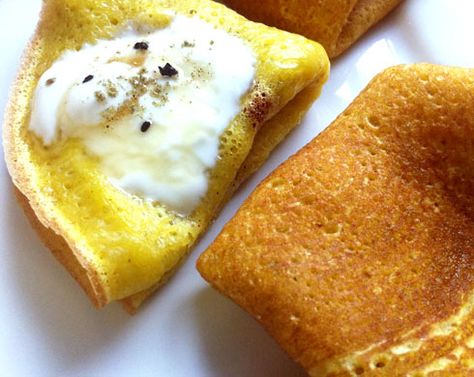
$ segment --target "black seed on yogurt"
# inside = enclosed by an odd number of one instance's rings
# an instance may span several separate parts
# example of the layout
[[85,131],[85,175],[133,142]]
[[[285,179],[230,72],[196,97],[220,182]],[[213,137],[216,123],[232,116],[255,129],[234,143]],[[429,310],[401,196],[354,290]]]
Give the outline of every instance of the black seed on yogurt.
[[163,67],[160,66],[158,67],[161,75],[163,76],[172,77],[178,74],[178,71],[169,63],[165,63],[167,64]]
[[82,82],[82,83],[86,83],[92,80],[94,77],[93,75],[90,75],[86,76]]
[[135,43],[134,47],[132,47],[136,50],[148,50],[149,46],[147,42],[141,41],[143,42],[139,42]]
[[145,133],[146,132],[147,132],[151,125],[151,122],[147,121],[143,122],[140,128],[141,132]]

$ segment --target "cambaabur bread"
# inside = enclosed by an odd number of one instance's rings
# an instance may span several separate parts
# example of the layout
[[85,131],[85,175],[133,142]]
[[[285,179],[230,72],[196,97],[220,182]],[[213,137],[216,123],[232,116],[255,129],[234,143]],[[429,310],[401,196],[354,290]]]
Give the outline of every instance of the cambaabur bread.
[[425,64],[393,67],[378,75],[341,115],[321,134],[271,174],[248,199],[211,246],[198,260],[198,268],[203,277],[255,317],[286,351],[314,377],[333,376],[471,376],[474,372],[474,70]]
[[[329,65],[326,53],[320,45],[302,37],[251,22],[220,4],[205,0],[105,0],[46,0],[36,34],[26,50],[16,83],[13,88],[4,123],[4,142],[7,165],[18,192],[18,199],[42,239],[88,294],[95,306],[100,307],[114,300],[121,300],[128,311],[134,312],[147,296],[167,279],[210,223],[241,181],[248,177],[266,158],[270,152],[299,121],[319,93],[328,76]],[[175,15],[203,20],[214,27],[239,37],[252,49],[256,59],[253,84],[241,99],[241,109],[220,137],[219,156],[216,166],[209,172],[209,188],[196,209],[185,217],[158,203],[142,200],[115,188],[99,169],[97,159],[88,155],[80,141],[70,139],[46,146],[29,130],[32,97],[40,77],[63,52],[113,37],[132,24],[146,30],[165,28]],[[184,41],[180,48],[192,48],[192,43]],[[92,77],[86,77],[82,83],[87,83]],[[223,82],[227,87],[233,82]]]
[[224,3],[250,19],[306,36],[321,43],[327,51],[330,58],[336,57],[342,53],[354,43],[369,29],[388,14],[401,0],[291,0],[263,0],[259,1],[247,0],[223,0]]

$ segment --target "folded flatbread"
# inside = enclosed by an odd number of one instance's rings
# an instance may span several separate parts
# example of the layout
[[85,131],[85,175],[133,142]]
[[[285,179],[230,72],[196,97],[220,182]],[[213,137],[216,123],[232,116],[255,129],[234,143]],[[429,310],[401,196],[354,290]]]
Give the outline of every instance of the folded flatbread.
[[[147,1],[129,0],[47,0],[44,5],[37,31],[25,54],[16,84],[13,88],[4,123],[4,143],[7,164],[14,183],[18,189],[18,199],[42,239],[79,283],[96,306],[100,307],[114,300],[122,300],[126,309],[133,312],[153,290],[165,281],[197,240],[241,181],[250,175],[263,162],[270,152],[299,121],[319,93],[328,76],[329,64],[323,47],[302,37],[250,22],[222,5],[206,0],[151,0]],[[145,27],[162,28],[174,14],[190,17],[197,17],[244,40],[254,51],[257,63],[253,85],[242,98],[241,111],[229,125],[220,140],[220,159],[209,174],[209,189],[197,209],[187,216],[180,216],[157,203],[138,200],[114,188],[98,169],[96,161],[85,152],[81,144],[73,140],[60,145],[44,146],[28,129],[31,99],[39,77],[65,50],[79,48],[86,43],[110,38],[132,23]]]
[[365,32],[388,14],[402,0],[295,0],[291,1],[283,0],[262,0],[257,2],[250,0],[223,0],[224,3],[250,19],[303,35],[322,44],[331,58],[338,56],[359,39]]
[[466,376],[472,374],[474,357],[474,70],[425,64],[394,67],[377,76],[343,113],[320,135],[263,181],[210,247],[198,260],[198,268],[203,277],[255,317],[292,357],[306,369],[311,376]]

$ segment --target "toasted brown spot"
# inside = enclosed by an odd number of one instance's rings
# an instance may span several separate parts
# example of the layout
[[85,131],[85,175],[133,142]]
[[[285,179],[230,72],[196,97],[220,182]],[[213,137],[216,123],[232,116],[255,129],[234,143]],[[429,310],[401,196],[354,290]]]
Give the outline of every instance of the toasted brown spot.
[[261,124],[266,120],[269,114],[272,104],[271,100],[267,97],[266,93],[262,92],[256,92],[256,93],[251,100],[249,105],[244,109],[244,113],[248,116],[254,128],[258,127]]

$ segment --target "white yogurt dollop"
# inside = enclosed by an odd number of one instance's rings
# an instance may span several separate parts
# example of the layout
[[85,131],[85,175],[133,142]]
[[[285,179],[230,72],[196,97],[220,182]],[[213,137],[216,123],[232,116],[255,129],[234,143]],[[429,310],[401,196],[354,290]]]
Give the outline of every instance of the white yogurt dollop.
[[67,51],[44,73],[39,81],[33,101],[30,128],[47,146],[63,138],[81,138],[89,153],[99,158],[103,170],[113,184],[127,192],[145,199],[159,202],[171,209],[185,215],[196,208],[208,189],[208,170],[216,165],[220,136],[240,110],[240,98],[250,89],[255,71],[255,57],[252,50],[239,38],[217,29],[200,19],[176,16],[166,28],[143,34],[131,29],[111,40],[101,40],[93,45],[86,45],[78,51]]

